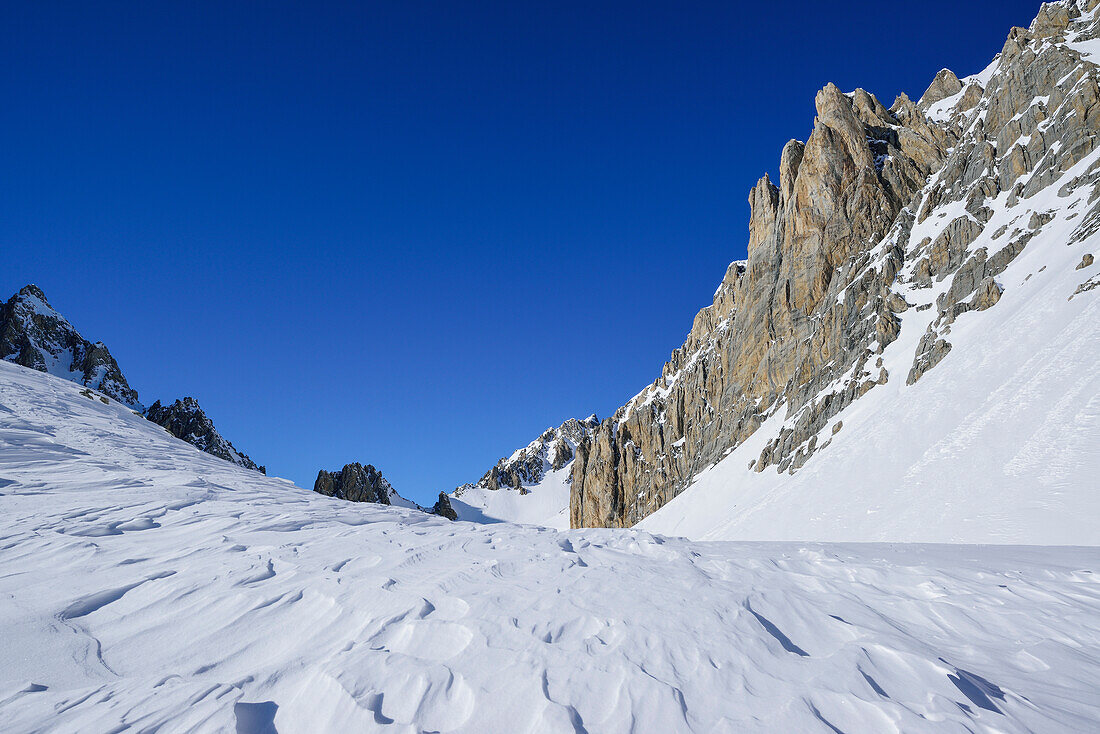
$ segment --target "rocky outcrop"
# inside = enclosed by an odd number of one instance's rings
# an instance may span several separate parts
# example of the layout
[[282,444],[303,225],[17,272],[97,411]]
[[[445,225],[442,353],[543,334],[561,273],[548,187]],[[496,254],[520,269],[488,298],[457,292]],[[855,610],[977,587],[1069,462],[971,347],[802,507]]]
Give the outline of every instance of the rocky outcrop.
[[194,398],[186,397],[166,406],[157,401],[146,410],[145,417],[152,422],[162,426],[172,435],[193,445],[202,451],[240,466],[266,474],[266,468],[256,464],[246,455],[238,450],[218,432],[213,423],[205,413]]
[[369,464],[365,466],[359,463],[346,464],[341,470],[333,472],[320,470],[315,481],[314,491],[324,495],[355,502],[368,502],[387,505],[391,504],[391,496],[398,494],[390,484],[374,466]]
[[511,456],[501,459],[476,482],[459,486],[454,493],[454,497],[460,497],[466,492],[475,488],[492,490],[513,489],[525,494],[532,487],[542,482],[548,472],[560,470],[570,465],[574,458],[576,448],[599,424],[597,417],[592,415],[582,420],[571,418],[556,428],[549,428],[528,445],[515,451]]
[[994,308],[1005,288],[996,278],[1055,213],[1037,210],[1028,200],[1057,182],[1059,197],[1081,196],[1072,246],[1100,226],[1097,196],[1085,196],[1100,181],[1100,166],[1077,167],[1096,147],[1100,125],[1096,66],[1080,44],[1098,37],[1097,2],[1070,1],[1045,5],[1030,29],[1013,29],[996,61],[982,73],[965,79],[941,70],[918,103],[901,94],[889,108],[863,89],[845,95],[831,83],[816,95],[817,118],[806,142],[790,141],[780,153],[778,182],[765,175],[750,192],[748,259],[730,265],[710,305],[699,312],[683,346],[673,352],[661,375],[578,445],[572,471],[570,525],[628,527],[672,500],[702,470],[721,459],[769,421],[769,435],[751,469],[794,472],[831,441],[831,420],[853,401],[891,379],[881,358],[905,329],[924,335],[908,342],[912,366],[904,378],[911,385],[950,353],[950,324],[965,313]]
[[50,305],[41,289],[32,284],[26,286],[0,306],[0,358],[36,370],[49,373],[88,387],[134,409],[141,410],[137,392],[131,388],[115,360],[102,342],[92,343],[82,337],[76,329]]
[[[750,232],[747,261],[731,264],[710,306],[699,313],[683,347],[675,351],[658,379],[600,426],[593,439],[581,446],[573,469],[572,525],[630,526],[671,500],[693,475],[749,436],[782,404],[802,418],[765,449],[753,468],[758,472],[776,463],[784,470],[799,459],[794,448],[816,434],[830,417],[871,387],[878,378],[865,368],[872,355],[897,336],[899,303],[888,291],[905,257],[897,246],[872,254],[871,247],[884,238],[930,172],[940,164],[952,137],[932,132],[926,125],[908,126],[863,89],[847,96],[830,84],[816,96],[818,117],[807,143],[791,140],[782,151],[777,185],[766,174],[750,192]],[[847,375],[839,389],[821,393]]]
[[949,69],[944,68],[939,71],[919,101],[920,105],[927,108],[933,104],[958,93],[963,90],[963,85],[955,74]]
[[440,493],[438,501],[430,508],[426,508],[401,496],[379,470],[370,464],[364,465],[356,462],[345,465],[342,469],[335,471],[320,470],[315,481],[314,491],[320,494],[352,502],[361,502],[378,504],[416,510],[441,516],[451,520],[457,520],[457,514],[444,493]]
[[458,516],[453,508],[446,493],[440,491],[437,501],[430,511],[434,514],[456,522]]

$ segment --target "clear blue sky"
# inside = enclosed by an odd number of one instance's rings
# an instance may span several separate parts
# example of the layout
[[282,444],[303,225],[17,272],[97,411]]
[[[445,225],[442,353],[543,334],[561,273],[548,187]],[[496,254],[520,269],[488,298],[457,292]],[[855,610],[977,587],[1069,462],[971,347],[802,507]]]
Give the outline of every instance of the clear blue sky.
[[710,298],[728,263],[745,253],[748,190],[764,171],[775,173],[782,143],[811,131],[814,93],[830,80],[846,90],[862,86],[889,103],[901,90],[916,98],[944,65],[963,75],[980,71],[1001,47],[1011,25],[1028,25],[1039,2],[928,0],[905,8],[880,0],[842,3],[400,2],[5,3],[0,13],[1,297],[35,281],[88,338],[106,342],[144,402],[195,395],[228,438],[275,474],[311,488],[317,470],[355,461],[376,464],[403,494],[421,502],[472,479],[551,424],[595,412],[604,418],[652,379]]

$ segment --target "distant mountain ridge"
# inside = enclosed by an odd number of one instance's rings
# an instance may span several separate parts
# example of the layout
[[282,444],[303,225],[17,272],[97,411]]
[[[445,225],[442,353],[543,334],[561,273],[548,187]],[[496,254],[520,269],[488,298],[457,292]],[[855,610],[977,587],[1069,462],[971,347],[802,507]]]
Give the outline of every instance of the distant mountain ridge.
[[147,419],[164,427],[168,432],[205,452],[248,469],[266,473],[265,467],[258,465],[221,435],[194,398],[188,397],[166,406],[157,401],[147,409],[139,401],[138,392],[132,388],[105,344],[86,340],[69,321],[50,305],[43,291],[36,285],[30,283],[0,306],[0,359],[43,372],[83,385],[119,402],[144,415]]
[[568,526],[567,510],[572,468],[578,446],[592,434],[600,422],[594,413],[585,419],[568,419],[559,426],[547,428],[538,438],[499,461],[477,481],[459,486],[449,495],[459,519],[478,521],[504,521],[563,528]]
[[364,465],[356,462],[345,465],[342,469],[334,471],[320,470],[314,484],[314,492],[350,502],[361,502],[393,506],[418,510],[453,520],[457,517],[445,493],[440,492],[437,501],[433,507],[425,508],[412,501],[402,497],[377,468],[370,464]]

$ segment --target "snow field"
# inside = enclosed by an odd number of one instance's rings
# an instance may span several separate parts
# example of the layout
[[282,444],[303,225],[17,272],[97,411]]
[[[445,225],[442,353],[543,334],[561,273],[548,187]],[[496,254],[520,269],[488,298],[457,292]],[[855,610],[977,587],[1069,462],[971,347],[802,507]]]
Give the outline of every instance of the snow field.
[[203,454],[118,405],[84,398],[76,385],[9,364],[0,364],[0,645],[0,718],[11,731],[109,731],[121,726],[168,731],[506,731],[510,732],[751,731],[1086,731],[1100,716],[1100,591],[1097,549],[778,543],[697,543],[633,531],[562,531],[498,524],[453,523],[409,510],[332,500]]

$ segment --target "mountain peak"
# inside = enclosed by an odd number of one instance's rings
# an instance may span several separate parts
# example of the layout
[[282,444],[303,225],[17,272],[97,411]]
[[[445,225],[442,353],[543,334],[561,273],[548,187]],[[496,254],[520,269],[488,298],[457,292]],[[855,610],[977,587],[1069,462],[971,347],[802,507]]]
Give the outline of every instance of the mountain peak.
[[[1075,298],[1096,286],[1068,272],[1095,246],[1100,205],[1093,193],[1100,176],[1100,94],[1097,84],[1100,1],[1046,3],[1029,30],[1013,28],[1000,54],[982,72],[961,79],[949,69],[940,69],[917,104],[901,94],[890,111],[863,89],[846,94],[830,82],[815,95],[817,118],[806,144],[787,143],[781,156],[779,188],[765,174],[751,191],[747,266],[725,280],[656,379],[578,446],[572,472],[570,512],[572,526],[633,526],[658,511],[666,518],[647,527],[679,533],[679,518],[691,517],[692,527],[724,533],[738,521],[764,535],[793,524],[790,506],[769,500],[747,506],[746,486],[763,487],[778,472],[787,487],[811,460],[810,474],[828,471],[815,457],[826,450],[834,458],[861,416],[879,415],[892,397],[931,409],[927,375],[944,363],[974,362],[1023,337],[1011,333],[995,344],[978,340],[1014,315],[1024,324],[1056,310],[1064,320],[1078,318],[1083,308]],[[923,469],[864,488],[861,470],[846,475],[830,521],[851,533],[864,517],[852,518],[850,496],[859,489],[875,507],[884,486],[901,485],[930,471]],[[704,511],[676,498],[690,489],[697,499],[700,477],[712,470],[713,502]],[[982,491],[967,491],[992,505],[1001,487],[983,477],[969,477]],[[946,405],[966,402],[956,387],[934,376]],[[967,475],[966,468],[949,467],[948,452],[928,448],[946,475]],[[991,421],[1010,423],[1017,413],[1001,409]],[[1048,330],[1016,330],[1054,340],[1055,325]],[[733,487],[739,496],[736,518],[728,517]],[[908,447],[933,438],[922,435],[895,442]],[[1002,378],[993,366],[985,364],[987,384]],[[765,523],[760,518],[780,508],[788,514]],[[896,436],[903,419],[877,431]],[[1064,338],[1088,340],[1086,326]],[[877,455],[863,464],[890,464]],[[1074,283],[1053,283],[1057,272]],[[876,434],[874,445],[891,445]],[[959,426],[959,436],[977,428]]]
[[28,284],[18,291],[18,296],[32,296],[40,300],[48,306],[49,305],[46,297],[43,291],[36,284]]
[[0,359],[43,372],[89,387],[143,414],[150,420],[164,427],[173,435],[196,446],[201,450],[246,468],[265,472],[265,468],[256,464],[221,435],[193,397],[186,397],[167,407],[158,401],[146,411],[138,399],[137,391],[132,389],[103,341],[91,342],[83,337],[67,319],[49,304],[43,291],[36,284],[27,284],[0,307]]
[[963,86],[956,74],[949,69],[943,68],[936,75],[918,102],[921,106],[926,107],[961,91]]
[[33,369],[51,374],[89,387],[134,409],[142,410],[137,391],[131,388],[112,355],[102,342],[91,342],[83,337],[70,322],[50,305],[44,293],[37,285],[27,284],[0,307],[0,358]]
[[501,459],[477,481],[459,486],[450,494],[459,519],[479,521],[505,521],[565,528],[568,522],[567,509],[572,468],[578,446],[592,435],[601,424],[594,412],[584,419],[569,418],[557,427],[549,427],[533,441]]

